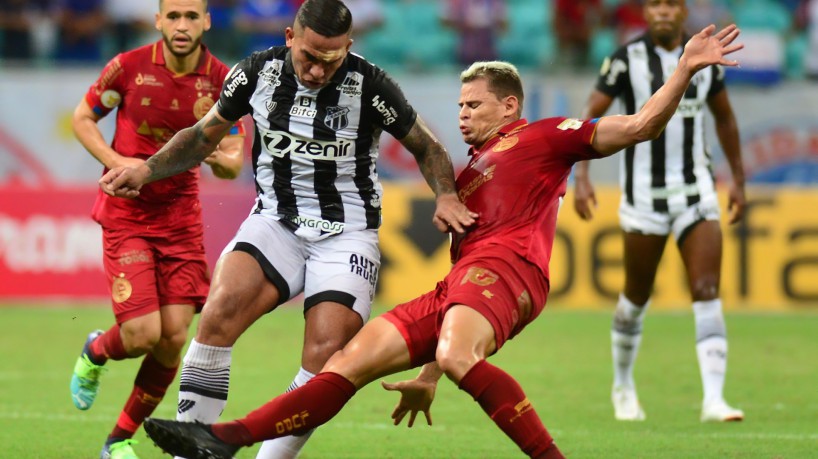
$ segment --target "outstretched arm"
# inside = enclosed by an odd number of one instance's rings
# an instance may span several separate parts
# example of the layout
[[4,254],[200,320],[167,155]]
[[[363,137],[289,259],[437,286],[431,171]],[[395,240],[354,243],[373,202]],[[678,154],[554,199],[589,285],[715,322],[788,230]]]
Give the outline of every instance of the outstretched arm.
[[432,221],[438,229],[443,232],[453,229],[459,233],[463,233],[467,227],[474,223],[477,214],[468,210],[459,200],[456,190],[454,172],[451,160],[445,148],[433,134],[419,115],[410,131],[400,142],[415,158],[425,179],[436,195],[437,207]]
[[229,132],[235,121],[228,121],[218,114],[216,105],[208,113],[193,126],[177,132],[170,141],[166,144],[144,164],[134,167],[120,167],[112,169],[101,178],[99,182],[103,191],[112,196],[132,198],[138,196],[139,190],[144,184],[181,173],[201,163],[216,148],[219,143]]
[[715,26],[711,25],[692,37],[687,44],[676,69],[666,82],[635,115],[604,117],[600,119],[593,141],[593,147],[602,155],[609,155],[640,142],[657,138],[661,133],[674,113],[690,82],[695,73],[709,65],[720,64],[726,66],[737,66],[739,62],[726,59],[726,56],[743,48],[743,44],[733,44],[740,31],[734,24],[726,27],[714,35]]

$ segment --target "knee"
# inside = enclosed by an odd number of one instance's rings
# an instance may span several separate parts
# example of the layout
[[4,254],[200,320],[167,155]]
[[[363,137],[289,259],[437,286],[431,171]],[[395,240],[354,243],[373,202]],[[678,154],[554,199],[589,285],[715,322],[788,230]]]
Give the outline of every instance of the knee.
[[181,328],[180,329],[171,331],[163,335],[160,341],[159,345],[163,347],[169,354],[180,355],[182,349],[186,343],[188,335],[187,334],[187,329]]
[[719,294],[719,281],[718,276],[712,275],[701,277],[693,281],[691,285],[691,294],[693,301],[709,301],[717,298]]
[[312,363],[315,367],[319,368],[323,367],[325,363],[329,364],[330,358],[334,361],[338,362],[343,360],[344,353],[343,348],[348,340],[344,337],[339,335],[313,337],[305,340],[302,358],[305,362]]
[[473,353],[459,351],[446,347],[438,346],[435,356],[439,367],[449,378],[455,381],[460,381],[465,375],[479,360]]
[[123,327],[121,330],[123,343],[126,350],[129,355],[134,356],[142,355],[152,350],[159,342],[161,338],[161,331],[156,327],[146,326],[144,327]]

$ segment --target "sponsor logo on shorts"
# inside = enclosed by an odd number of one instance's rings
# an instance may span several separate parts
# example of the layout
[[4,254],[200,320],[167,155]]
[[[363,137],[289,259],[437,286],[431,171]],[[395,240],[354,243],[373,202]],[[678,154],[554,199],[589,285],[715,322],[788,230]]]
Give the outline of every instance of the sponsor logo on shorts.
[[379,265],[363,255],[357,254],[352,254],[349,259],[350,267],[350,272],[360,276],[369,282],[371,286],[375,286],[377,281],[379,269]]
[[270,131],[259,128],[263,147],[271,155],[275,157],[284,157],[288,154],[312,159],[329,160],[342,160],[354,155],[353,141],[345,139],[323,141],[305,138],[281,131]]
[[335,222],[307,216],[296,215],[298,216],[285,216],[284,219],[293,223],[300,227],[316,229],[328,233],[338,234],[343,232],[345,224],[341,222]]
[[130,265],[136,263],[148,263],[152,261],[152,258],[149,252],[145,250],[131,250],[120,255],[118,261],[120,265]]
[[112,297],[115,302],[120,303],[126,301],[131,297],[133,290],[132,284],[125,277],[125,273],[120,273],[118,277],[114,277],[112,285]]

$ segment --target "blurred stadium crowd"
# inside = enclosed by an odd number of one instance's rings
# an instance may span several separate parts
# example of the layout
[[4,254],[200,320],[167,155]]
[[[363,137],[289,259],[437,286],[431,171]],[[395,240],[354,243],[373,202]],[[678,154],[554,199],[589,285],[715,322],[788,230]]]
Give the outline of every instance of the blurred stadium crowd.
[[[550,72],[583,70],[592,71],[620,44],[640,33],[645,27],[641,12],[642,0],[346,0],[355,19],[355,50],[374,62],[392,71],[431,72],[460,67],[464,62],[498,58],[508,60],[527,70]],[[99,65],[121,51],[155,40],[154,15],[158,8],[158,0],[0,0],[0,65]],[[757,36],[770,64],[786,79],[818,78],[818,0],[687,0],[689,9],[688,30],[697,30],[714,21],[718,26],[734,21],[748,34]],[[294,13],[302,0],[209,0],[213,28],[204,40],[218,56],[228,64],[256,50],[283,43],[283,29],[291,24]]]

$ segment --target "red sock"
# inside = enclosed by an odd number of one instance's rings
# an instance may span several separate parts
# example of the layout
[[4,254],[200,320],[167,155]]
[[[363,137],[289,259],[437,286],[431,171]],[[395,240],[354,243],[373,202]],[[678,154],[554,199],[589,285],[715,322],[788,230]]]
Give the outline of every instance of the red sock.
[[178,366],[171,368],[164,367],[149,353],[145,357],[135,379],[133,391],[128,399],[115,427],[109,437],[122,438],[131,438],[135,432],[143,422],[145,418],[152,414],[156,407],[162,400],[168,388],[173,381],[177,372]]
[[502,370],[483,360],[472,367],[460,381],[459,388],[470,394],[498,426],[507,435],[530,457],[553,459],[564,458],[561,454],[519,385],[513,378]]
[[319,373],[303,386],[290,392],[281,395],[255,410],[242,419],[226,423],[214,424],[212,430],[215,436],[230,444],[250,445],[254,443],[283,436],[304,434],[308,431],[325,423],[337,414],[356,392],[354,385],[345,378],[335,373]]
[[95,364],[102,365],[109,359],[116,360],[122,360],[130,357],[126,351],[121,337],[119,324],[116,324],[107,331],[95,339],[89,347],[90,358]]

